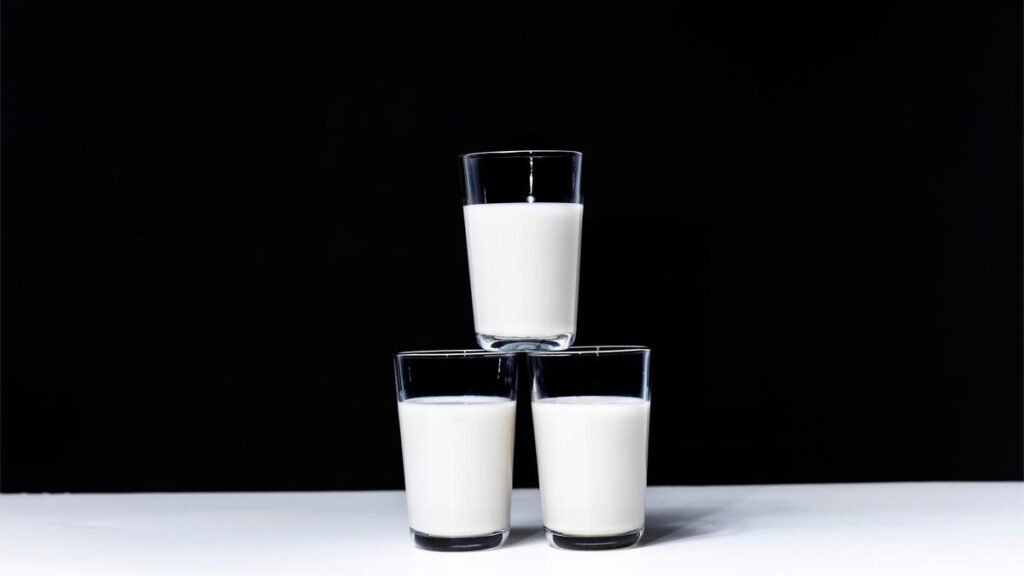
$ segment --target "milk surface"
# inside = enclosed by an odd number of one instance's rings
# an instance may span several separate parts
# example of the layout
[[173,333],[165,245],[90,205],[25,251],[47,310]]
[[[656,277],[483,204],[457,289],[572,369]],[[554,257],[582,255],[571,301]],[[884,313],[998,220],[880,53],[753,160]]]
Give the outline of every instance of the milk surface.
[[515,402],[506,398],[479,396],[444,396],[410,399],[399,403],[399,411],[409,526],[417,531],[432,536],[454,537],[483,536],[509,528],[515,413]]
[[533,400],[532,407],[544,525],[549,529],[570,536],[608,536],[626,533],[644,527],[648,427],[650,408],[650,400],[627,397],[575,396]]
[[578,278],[583,205],[573,203],[539,203],[503,203],[466,205],[464,210],[475,326],[478,334],[505,337],[549,337],[575,333]]

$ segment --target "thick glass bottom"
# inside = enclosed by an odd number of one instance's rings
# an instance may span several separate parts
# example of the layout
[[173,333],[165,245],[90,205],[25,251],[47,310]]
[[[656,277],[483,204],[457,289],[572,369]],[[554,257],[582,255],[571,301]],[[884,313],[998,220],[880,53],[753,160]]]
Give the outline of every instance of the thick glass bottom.
[[574,332],[567,333],[546,337],[528,337],[496,336],[477,333],[476,338],[479,345],[483,350],[500,351],[552,350],[564,350],[570,347],[576,337]]
[[410,532],[416,545],[421,548],[433,551],[469,551],[490,549],[499,547],[508,539],[509,529],[504,530],[485,535],[466,537],[444,537],[427,535],[410,528]]
[[571,550],[606,550],[630,547],[636,545],[641,539],[644,531],[643,527],[633,531],[622,534],[606,536],[572,536],[559,533],[544,527],[545,533],[549,544],[556,548]]

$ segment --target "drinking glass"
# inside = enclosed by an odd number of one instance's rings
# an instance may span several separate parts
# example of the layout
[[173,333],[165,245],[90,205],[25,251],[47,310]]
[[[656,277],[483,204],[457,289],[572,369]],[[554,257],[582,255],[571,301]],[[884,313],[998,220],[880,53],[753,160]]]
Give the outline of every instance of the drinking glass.
[[489,350],[567,349],[575,337],[583,204],[580,189],[581,153],[572,151],[506,151],[472,153],[461,156],[464,172],[464,214],[476,337],[480,347]]
[[410,532],[416,545],[426,549],[447,551],[488,549],[499,546],[507,539],[509,531],[515,419],[517,358],[515,354],[474,350],[399,352],[395,357],[396,383]]
[[640,541],[644,528],[648,434],[650,409],[649,348],[634,346],[596,346],[573,348],[563,351],[535,351],[527,353],[532,384],[532,409],[544,527],[549,543],[559,549],[594,550],[628,547]]

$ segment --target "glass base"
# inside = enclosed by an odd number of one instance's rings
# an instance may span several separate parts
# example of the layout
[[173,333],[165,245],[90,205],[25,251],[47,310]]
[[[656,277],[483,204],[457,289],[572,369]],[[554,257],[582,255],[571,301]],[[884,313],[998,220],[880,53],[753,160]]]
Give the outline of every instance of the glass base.
[[544,530],[549,544],[556,548],[570,550],[606,550],[624,548],[636,545],[641,539],[644,531],[642,527],[636,530],[622,534],[606,536],[571,536],[552,531],[545,526]]
[[499,547],[508,539],[509,529],[504,530],[481,536],[461,537],[444,537],[427,535],[410,528],[410,532],[416,545],[421,548],[433,551],[464,551],[485,550]]
[[496,336],[477,333],[476,338],[479,345],[483,350],[512,352],[515,351],[538,350],[564,350],[569,348],[575,339],[575,332],[568,333],[547,337],[530,337]]

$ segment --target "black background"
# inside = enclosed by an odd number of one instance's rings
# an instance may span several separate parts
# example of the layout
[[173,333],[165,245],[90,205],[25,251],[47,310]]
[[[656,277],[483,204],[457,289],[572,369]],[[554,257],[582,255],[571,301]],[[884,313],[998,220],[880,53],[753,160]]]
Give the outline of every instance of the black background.
[[[3,5],[3,228],[2,489],[8,491],[212,490],[396,488],[403,483],[390,354],[401,349],[473,347],[457,153],[489,149],[566,148],[584,151],[585,217],[578,343],[646,343],[655,349],[649,481],[655,484],[980,479],[1022,479],[1022,391],[1021,2],[950,2],[736,6],[505,2],[418,7],[396,5],[302,8],[292,3],[232,8],[141,2],[125,6],[5,1]],[[516,485],[536,483],[529,423],[520,421]]]

